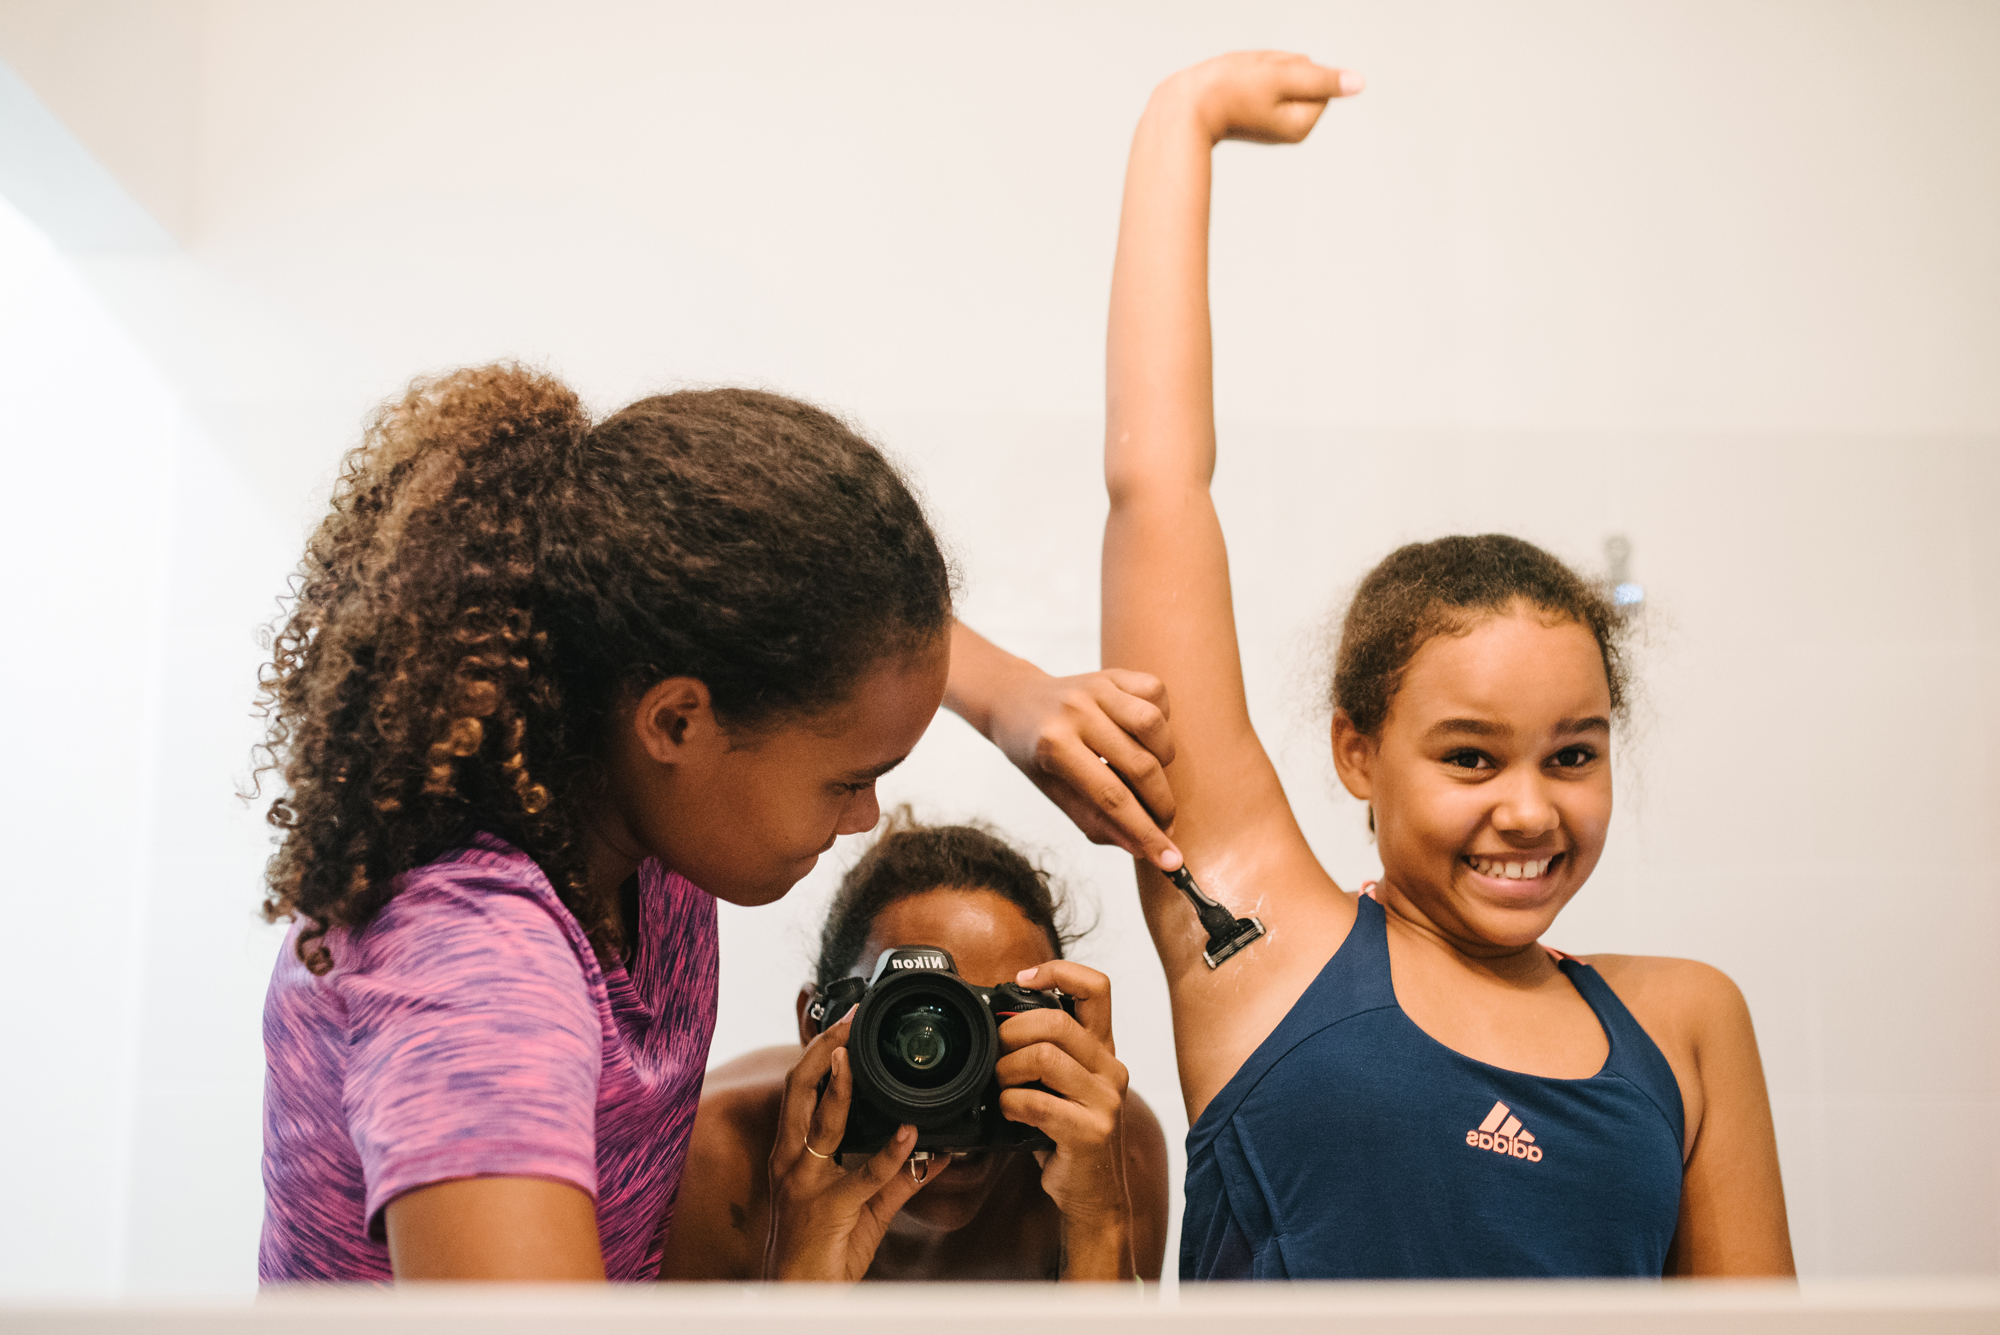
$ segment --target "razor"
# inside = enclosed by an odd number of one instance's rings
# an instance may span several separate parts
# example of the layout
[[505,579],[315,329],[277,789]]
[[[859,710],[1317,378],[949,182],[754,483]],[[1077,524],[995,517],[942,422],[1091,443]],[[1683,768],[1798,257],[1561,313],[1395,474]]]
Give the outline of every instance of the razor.
[[1213,971],[1232,956],[1265,935],[1266,929],[1257,917],[1237,918],[1227,908],[1202,891],[1184,864],[1166,876],[1190,902],[1208,936],[1202,957],[1208,968]]

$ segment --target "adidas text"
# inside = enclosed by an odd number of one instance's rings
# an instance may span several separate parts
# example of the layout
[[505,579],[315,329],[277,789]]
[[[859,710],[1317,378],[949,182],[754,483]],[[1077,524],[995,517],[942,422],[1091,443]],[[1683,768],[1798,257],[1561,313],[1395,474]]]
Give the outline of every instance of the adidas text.
[[1497,1102],[1479,1126],[1465,1133],[1468,1147],[1485,1150],[1530,1162],[1540,1162],[1544,1156],[1533,1135],[1526,1130],[1504,1102]]

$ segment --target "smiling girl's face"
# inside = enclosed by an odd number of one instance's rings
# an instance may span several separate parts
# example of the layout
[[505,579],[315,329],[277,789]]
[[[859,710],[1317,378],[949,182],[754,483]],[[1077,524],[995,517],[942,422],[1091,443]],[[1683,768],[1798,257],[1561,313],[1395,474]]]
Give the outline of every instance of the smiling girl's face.
[[1434,636],[1413,655],[1377,737],[1364,736],[1340,713],[1334,723],[1336,766],[1348,791],[1372,803],[1383,869],[1383,887],[1459,949],[1477,955],[1536,942],[1589,876],[1601,852],[1612,810],[1610,755],[1611,696],[1600,648],[1588,628],[1517,604],[1505,613],[1488,616],[1463,634]]

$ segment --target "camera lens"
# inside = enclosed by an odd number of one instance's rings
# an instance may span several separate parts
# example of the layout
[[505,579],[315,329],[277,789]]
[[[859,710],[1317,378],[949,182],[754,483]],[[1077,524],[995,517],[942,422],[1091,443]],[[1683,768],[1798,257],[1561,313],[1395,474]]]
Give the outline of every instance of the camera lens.
[[947,1083],[964,1068],[971,1044],[968,1027],[956,1009],[940,1005],[935,999],[913,996],[885,1017],[880,1029],[879,1048],[885,1067],[895,1079],[913,1088],[932,1089]]
[[907,1065],[918,1070],[932,1070],[942,1062],[949,1049],[943,1029],[943,1015],[936,1007],[924,1006],[902,1016],[892,1040],[896,1055]]
[[854,1013],[848,1044],[856,1102],[868,1115],[893,1125],[905,1122],[916,1125],[921,1133],[942,1132],[979,1109],[992,1080],[998,1053],[997,1027],[985,993],[956,976],[947,953],[930,947],[903,946],[881,955],[876,974]]

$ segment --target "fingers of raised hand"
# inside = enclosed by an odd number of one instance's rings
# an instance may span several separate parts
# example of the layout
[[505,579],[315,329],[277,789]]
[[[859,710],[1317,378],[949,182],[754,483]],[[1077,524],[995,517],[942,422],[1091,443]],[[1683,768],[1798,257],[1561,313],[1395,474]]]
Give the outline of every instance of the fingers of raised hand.
[[1361,92],[1363,82],[1354,73],[1318,65],[1302,55],[1277,52],[1239,52],[1217,59],[1209,68],[1211,95],[1221,122],[1216,128],[1220,136],[1264,142],[1296,142],[1307,137],[1329,99]]
[[1360,76],[1354,72],[1321,65],[1301,54],[1269,53],[1271,57],[1265,69],[1269,90],[1280,100],[1322,103],[1331,99],[1360,92],[1364,85]]

